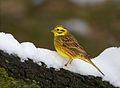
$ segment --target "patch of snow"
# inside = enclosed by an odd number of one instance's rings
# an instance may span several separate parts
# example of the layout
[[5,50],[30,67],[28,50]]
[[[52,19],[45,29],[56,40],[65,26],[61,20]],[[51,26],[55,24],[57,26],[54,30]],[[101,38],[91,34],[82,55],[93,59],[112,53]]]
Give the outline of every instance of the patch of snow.
[[41,62],[44,62],[47,66],[48,68],[51,67],[58,69],[63,68],[70,71],[84,75],[90,75],[99,76],[103,78],[103,80],[109,81],[112,84],[116,87],[120,87],[120,47],[112,47],[107,49],[103,51],[100,55],[93,59],[92,60],[101,70],[105,75],[106,76],[103,76],[91,65],[79,59],[74,59],[71,64],[68,64],[68,66],[64,66],[64,64],[69,60],[65,58],[64,58],[58,54],[54,51],[42,48],[36,48],[34,44],[29,42],[26,42],[20,43],[10,34],[2,33],[1,31],[0,36],[0,50],[2,50],[7,53],[12,54],[18,55],[21,59],[21,61],[27,60],[29,58],[33,60],[36,63],[40,65],[41,65]]
[[120,74],[119,76],[120,70],[120,46],[119,48],[115,47],[110,47],[112,48],[109,48],[105,50],[100,55],[93,59],[93,61],[95,61],[99,66],[99,67],[103,68],[101,70],[105,73],[105,77],[102,78],[105,80],[110,81],[110,83],[116,85],[120,87]]

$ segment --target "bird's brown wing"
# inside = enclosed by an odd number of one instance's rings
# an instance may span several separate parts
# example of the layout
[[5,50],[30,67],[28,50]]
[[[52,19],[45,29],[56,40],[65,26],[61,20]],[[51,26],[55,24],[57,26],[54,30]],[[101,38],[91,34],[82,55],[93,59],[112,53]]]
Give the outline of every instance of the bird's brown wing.
[[76,39],[71,35],[67,36],[66,36],[61,40],[65,41],[63,43],[63,47],[64,45],[67,49],[68,48],[73,51],[79,54],[82,54],[83,56],[88,57],[88,55],[85,51],[82,46],[80,46]]

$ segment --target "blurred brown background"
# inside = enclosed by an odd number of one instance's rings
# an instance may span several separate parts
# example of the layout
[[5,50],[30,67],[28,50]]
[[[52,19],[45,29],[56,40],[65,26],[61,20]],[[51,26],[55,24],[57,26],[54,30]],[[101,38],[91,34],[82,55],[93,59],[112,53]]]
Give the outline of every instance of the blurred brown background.
[[61,25],[61,24],[69,28],[72,33],[77,39],[80,43],[91,56],[92,57],[94,57],[101,53],[105,48],[113,46],[120,46],[120,0],[0,0],[0,31],[9,33],[13,34],[16,39],[20,42],[29,41],[29,42],[33,42],[36,46],[37,47],[41,47],[50,49],[54,50],[53,41],[53,34],[50,32],[53,27],[57,25]]

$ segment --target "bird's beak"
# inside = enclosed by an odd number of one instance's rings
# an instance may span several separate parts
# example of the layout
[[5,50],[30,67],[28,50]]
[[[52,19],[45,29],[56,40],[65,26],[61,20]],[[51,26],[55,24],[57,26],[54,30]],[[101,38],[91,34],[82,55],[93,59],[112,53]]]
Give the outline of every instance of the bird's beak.
[[54,30],[51,30],[52,33],[54,33]]

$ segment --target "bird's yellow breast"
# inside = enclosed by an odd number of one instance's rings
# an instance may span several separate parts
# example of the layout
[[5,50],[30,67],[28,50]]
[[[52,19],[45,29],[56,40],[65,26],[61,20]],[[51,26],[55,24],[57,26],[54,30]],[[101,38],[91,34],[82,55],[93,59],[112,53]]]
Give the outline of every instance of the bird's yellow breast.
[[64,57],[70,59],[70,55],[69,57],[63,49],[59,49],[58,47],[55,47],[57,52],[59,52],[57,53]]

